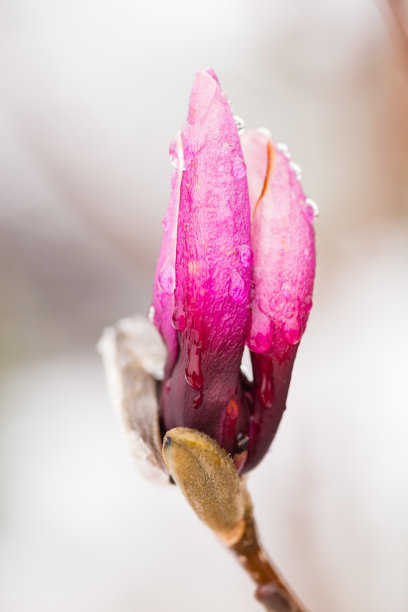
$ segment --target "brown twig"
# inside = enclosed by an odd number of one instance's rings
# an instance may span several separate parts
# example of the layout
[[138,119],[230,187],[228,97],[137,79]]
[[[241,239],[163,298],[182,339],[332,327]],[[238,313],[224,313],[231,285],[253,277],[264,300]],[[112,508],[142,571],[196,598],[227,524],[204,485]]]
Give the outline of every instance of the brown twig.
[[194,429],[177,426],[166,433],[163,443],[163,458],[172,477],[197,515],[236,556],[238,560],[257,585],[255,596],[268,612],[307,612],[275,570],[263,550],[258,537],[251,500],[243,477],[239,477],[231,457],[210,437]]
[[236,555],[238,560],[243,567],[249,574],[257,586],[255,597],[264,607],[268,612],[307,612],[303,605],[300,603],[273,567],[262,548],[259,540],[253,512],[253,508],[249,494],[246,489],[244,483],[242,483],[246,498],[246,507],[244,519],[245,523],[245,527],[241,537],[234,543],[230,545],[230,550]]

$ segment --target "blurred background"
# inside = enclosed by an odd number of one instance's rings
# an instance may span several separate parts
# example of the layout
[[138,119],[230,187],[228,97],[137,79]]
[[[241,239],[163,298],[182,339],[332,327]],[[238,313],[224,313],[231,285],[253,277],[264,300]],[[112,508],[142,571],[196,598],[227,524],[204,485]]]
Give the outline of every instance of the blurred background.
[[208,0],[204,1],[72,0],[1,0],[0,5],[0,524],[0,609],[5,612],[136,612],[175,611],[256,612],[252,583],[194,515],[175,487],[158,487],[142,479],[136,471],[109,404],[102,367],[95,346],[103,328],[126,314],[148,311],[170,181],[169,142],[184,121],[195,69],[213,66],[236,112],[249,127],[268,126],[275,140],[289,143],[293,159],[303,167],[303,189],[321,208],[316,222],[318,261],[314,306],[297,358],[286,414],[272,450],[248,481],[267,550],[311,612],[405,612],[408,608],[408,410],[406,341],[408,337],[408,71],[407,7],[401,0],[380,0]]

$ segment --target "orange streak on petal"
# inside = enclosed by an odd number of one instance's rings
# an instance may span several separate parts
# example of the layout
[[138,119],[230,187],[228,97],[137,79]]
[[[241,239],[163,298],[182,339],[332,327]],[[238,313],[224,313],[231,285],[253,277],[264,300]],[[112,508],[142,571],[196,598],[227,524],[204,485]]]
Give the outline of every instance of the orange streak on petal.
[[273,169],[275,156],[275,152],[272,144],[268,139],[267,146],[267,166],[265,178],[262,190],[260,195],[258,199],[252,214],[252,218],[254,218],[259,205],[264,196],[266,192]]

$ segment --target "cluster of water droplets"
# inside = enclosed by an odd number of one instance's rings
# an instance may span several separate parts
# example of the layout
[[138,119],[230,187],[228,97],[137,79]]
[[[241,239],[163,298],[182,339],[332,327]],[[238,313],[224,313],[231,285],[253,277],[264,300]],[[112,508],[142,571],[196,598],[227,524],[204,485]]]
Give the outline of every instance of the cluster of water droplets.
[[246,284],[241,274],[238,270],[233,269],[230,273],[230,278],[228,288],[228,292],[231,298],[235,302],[240,302],[244,301],[247,292],[246,289]]
[[297,344],[300,340],[304,330],[304,323],[307,318],[307,313],[312,309],[312,300],[311,296],[307,296],[302,300],[293,296],[294,290],[293,286],[289,281],[285,281],[280,288],[279,294],[274,295],[269,302],[269,307],[275,321],[282,330],[286,341],[292,345]]
[[[300,165],[295,162],[291,160],[291,155],[289,147],[285,143],[279,142],[276,145],[276,149],[282,153],[289,161],[289,165],[295,174],[298,181],[301,181],[302,177],[302,169]],[[319,208],[316,202],[310,198],[305,199],[306,209],[306,214],[309,222],[313,222],[313,220],[319,216]],[[266,128],[260,127],[257,131],[264,134],[271,140],[271,132]]]

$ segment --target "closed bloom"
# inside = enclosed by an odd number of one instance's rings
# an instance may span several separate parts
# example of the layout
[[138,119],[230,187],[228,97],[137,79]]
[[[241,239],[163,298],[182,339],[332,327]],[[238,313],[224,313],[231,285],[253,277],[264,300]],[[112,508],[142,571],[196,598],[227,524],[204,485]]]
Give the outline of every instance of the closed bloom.
[[[167,360],[160,398],[160,414],[163,433],[175,427],[186,427],[198,430],[210,436],[233,457],[237,470],[243,472],[255,466],[266,452],[275,434],[285,406],[291,373],[299,341],[305,328],[311,305],[315,262],[313,214],[288,159],[263,132],[249,132],[240,137],[228,102],[214,73],[209,70],[197,73],[191,96],[187,121],[171,146],[170,153],[174,166],[170,202],[164,222],[164,236],[155,277],[153,301],[153,320],[167,346]],[[250,348],[255,381],[247,381],[240,368],[245,343]]]
[[313,228],[314,210],[305,197],[296,174],[297,166],[290,163],[287,151],[280,151],[263,131],[252,131],[242,135],[242,144],[246,161],[251,207],[252,244],[254,256],[250,322],[247,335],[247,343],[250,350],[254,376],[248,456],[245,468],[249,469],[258,463],[268,449],[276,432],[284,410],[294,361],[301,337],[305,329],[312,303],[312,296],[315,268],[314,232]]

